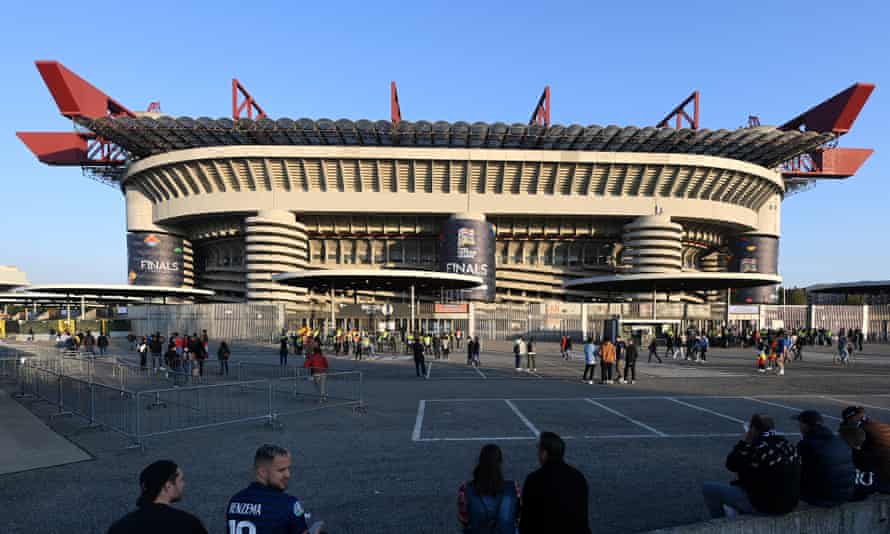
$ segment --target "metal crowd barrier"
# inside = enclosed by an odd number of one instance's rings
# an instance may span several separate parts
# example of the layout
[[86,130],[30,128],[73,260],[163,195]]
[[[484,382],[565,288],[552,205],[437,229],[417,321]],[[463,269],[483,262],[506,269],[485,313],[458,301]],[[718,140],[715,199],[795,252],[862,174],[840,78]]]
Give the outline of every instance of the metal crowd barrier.
[[[0,373],[15,373],[19,386],[18,396],[46,401],[58,408],[52,417],[66,415],[77,416],[87,421],[88,425],[109,429],[126,437],[136,446],[143,447],[146,438],[179,432],[253,421],[263,421],[275,425],[280,417],[326,408],[350,406],[357,412],[365,411],[362,373],[357,371],[333,372],[312,376],[304,368],[290,367],[274,371],[269,365],[243,363],[237,367],[238,381],[217,384],[179,385],[161,372],[124,363],[87,358],[61,358],[47,359],[30,357],[24,360],[13,358],[0,359]],[[262,373],[268,376],[243,380],[239,377]],[[155,385],[138,391],[132,387]]]

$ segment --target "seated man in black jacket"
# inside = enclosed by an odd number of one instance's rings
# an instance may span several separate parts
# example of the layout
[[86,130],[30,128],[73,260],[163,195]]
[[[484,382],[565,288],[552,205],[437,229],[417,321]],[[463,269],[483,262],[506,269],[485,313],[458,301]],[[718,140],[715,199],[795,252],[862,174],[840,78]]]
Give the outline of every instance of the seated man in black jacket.
[[798,444],[797,448],[801,461],[801,472],[800,487],[801,499],[813,506],[834,506],[849,501],[853,495],[853,488],[856,474],[850,450],[845,442],[824,426],[822,417],[818,411],[806,410],[793,417],[799,422],[802,439]]
[[755,414],[745,426],[746,433],[728,456],[726,462],[726,468],[739,476],[732,484],[706,482],[702,489],[706,504],[712,517],[717,518],[727,516],[733,517],[740,513],[786,514],[797,506],[800,490],[800,460],[796,450],[785,438],[776,434],[773,420],[765,415]]
[[538,456],[541,468],[528,475],[522,489],[519,531],[523,534],[590,534],[588,519],[588,486],[583,473],[564,463],[565,443],[557,434],[550,432],[542,432],[539,437]]

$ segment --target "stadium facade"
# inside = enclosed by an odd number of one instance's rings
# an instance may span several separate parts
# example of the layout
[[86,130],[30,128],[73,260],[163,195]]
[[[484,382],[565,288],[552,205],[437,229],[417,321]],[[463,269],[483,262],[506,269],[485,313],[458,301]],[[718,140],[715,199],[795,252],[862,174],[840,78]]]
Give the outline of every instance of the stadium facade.
[[[838,138],[848,132],[874,86],[859,83],[782,125],[712,130],[698,128],[698,93],[694,93],[695,119],[680,105],[658,127],[551,125],[549,88],[542,97],[529,124],[403,121],[393,83],[391,121],[270,118],[238,82],[233,80],[233,118],[216,119],[166,116],[158,112],[134,113],[55,61],[36,63],[62,114],[77,124],[76,133],[18,133],[39,159],[48,164],[77,165],[121,189],[126,201],[130,283],[177,285],[213,290],[219,302],[283,303],[294,317],[323,312],[330,296],[279,284],[271,278],[280,273],[315,269],[389,268],[451,271],[461,256],[485,255],[483,275],[491,277],[489,287],[470,296],[493,309],[526,303],[549,305],[595,300],[600,294],[563,287],[573,279],[624,272],[651,273],[685,271],[777,273],[782,201],[789,193],[821,179],[852,176],[872,151],[836,147]],[[686,292],[658,297],[706,305],[726,300],[725,292]],[[770,288],[740,289],[736,298],[741,303],[770,303],[776,293]],[[399,299],[399,295],[377,293],[363,298]],[[437,301],[463,298],[444,294],[431,297]],[[337,295],[344,302],[359,302],[355,295]]]

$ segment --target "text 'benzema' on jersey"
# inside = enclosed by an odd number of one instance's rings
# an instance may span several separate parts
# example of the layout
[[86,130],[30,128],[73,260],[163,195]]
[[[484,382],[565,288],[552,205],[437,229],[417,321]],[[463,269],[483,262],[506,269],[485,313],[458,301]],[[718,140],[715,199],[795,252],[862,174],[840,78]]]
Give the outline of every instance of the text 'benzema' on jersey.
[[284,492],[254,482],[250,486],[234,495],[229,502],[226,510],[227,530],[228,534],[302,534],[308,530],[308,519],[299,500]]

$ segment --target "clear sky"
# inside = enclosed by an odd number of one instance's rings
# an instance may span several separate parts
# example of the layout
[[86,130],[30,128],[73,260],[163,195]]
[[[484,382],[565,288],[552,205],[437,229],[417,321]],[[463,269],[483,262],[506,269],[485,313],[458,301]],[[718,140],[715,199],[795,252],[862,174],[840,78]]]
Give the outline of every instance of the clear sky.
[[890,2],[755,1],[737,2],[540,2],[170,2],[157,0],[147,3],[109,2],[18,2],[4,6],[0,48],[2,111],[0,115],[0,149],[5,163],[0,174],[0,264],[18,265],[33,282],[126,282],[125,211],[121,192],[83,177],[78,168],[54,168],[40,165],[14,134],[16,130],[66,131],[72,124],[60,116],[32,61],[56,58],[131,109],[142,110],[154,100],[170,115],[225,117],[230,114],[230,78],[239,77],[271,116],[388,119],[389,80],[397,80],[404,119],[526,122],[545,83],[552,86],[552,123],[652,125],[694,89],[702,91],[702,128],[730,128],[744,125],[749,114],[758,114],[763,124],[779,124],[860,80],[879,85],[843,146],[877,149],[858,176],[844,182],[826,183],[784,201],[780,270],[788,285],[890,277],[888,244],[890,147],[886,133],[890,122]]

